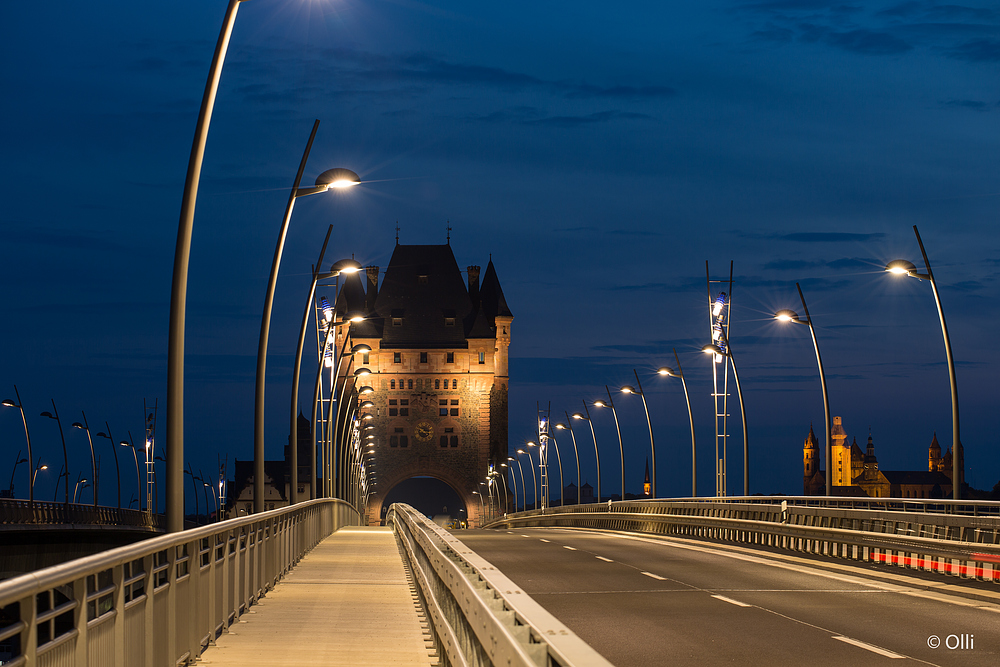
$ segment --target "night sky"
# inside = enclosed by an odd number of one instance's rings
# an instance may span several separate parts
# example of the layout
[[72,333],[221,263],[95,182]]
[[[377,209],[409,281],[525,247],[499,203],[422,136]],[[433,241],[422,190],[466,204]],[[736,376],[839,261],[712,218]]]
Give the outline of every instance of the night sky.
[[[923,268],[912,227],[918,225],[938,280],[957,361],[968,482],[989,490],[1000,477],[996,388],[998,310],[1000,171],[1000,13],[995,2],[621,2],[478,3],[359,0],[254,0],[241,5],[209,135],[193,238],[187,322],[186,456],[195,470],[214,476],[218,455],[252,459],[253,378],[261,308],[278,226],[314,118],[322,120],[304,181],[334,166],[354,169],[365,183],[347,192],[298,200],[277,288],[268,367],[267,457],[280,458],[286,436],[291,359],[309,272],[329,223],[336,225],[327,260],[349,257],[385,268],[395,242],[423,245],[450,241],[460,266],[494,264],[513,312],[509,445],[533,438],[536,400],[560,416],[640,375],[653,412],[661,496],[689,495],[690,461],[686,407],[678,382],[652,374],[678,351],[694,402],[702,494],[711,493],[713,439],[710,363],[698,350],[710,340],[704,261],[718,278],[735,268],[731,338],[747,402],[753,492],[801,493],[801,446],[812,422],[821,438],[824,411],[808,329],[781,325],[770,318],[779,307],[801,312],[795,281],[808,299],[827,370],[832,411],[864,448],[870,427],[883,470],[925,470],[932,433],[951,446],[950,385],[930,284],[883,273],[887,261],[903,257]],[[0,6],[3,140],[0,269],[3,298],[0,398],[22,393],[35,451],[52,469],[39,474],[36,497],[51,499],[62,456],[55,422],[37,416],[55,399],[66,428],[86,410],[92,429],[141,439],[143,397],[164,409],[170,280],[183,182],[199,104],[226,1],[156,3],[105,0],[97,3],[4,3]],[[649,440],[639,398],[616,395],[625,440],[629,491],[638,491]],[[24,434],[16,408],[0,408],[0,486],[5,487]],[[617,443],[611,415],[592,410],[601,446],[605,493],[618,485]],[[90,473],[83,433],[67,429],[72,480]],[[112,503],[114,468],[108,443],[101,439],[101,503]],[[733,421],[730,492],[741,492],[739,418]],[[589,434],[578,430],[585,481],[596,482]],[[125,503],[135,485],[132,461],[121,460]],[[18,496],[26,496],[25,465],[15,481]]]

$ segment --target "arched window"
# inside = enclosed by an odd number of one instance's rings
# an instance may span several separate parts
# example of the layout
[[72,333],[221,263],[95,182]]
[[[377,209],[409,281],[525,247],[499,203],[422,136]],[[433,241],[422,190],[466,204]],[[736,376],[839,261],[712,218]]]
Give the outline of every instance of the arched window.
[[457,389],[458,387],[458,381],[457,379],[453,379],[452,384],[452,389]]
[[395,389],[396,387],[396,380],[394,379],[393,378],[390,382],[390,387],[391,389]]
[[434,384],[435,389],[440,389],[440,379],[435,379]]

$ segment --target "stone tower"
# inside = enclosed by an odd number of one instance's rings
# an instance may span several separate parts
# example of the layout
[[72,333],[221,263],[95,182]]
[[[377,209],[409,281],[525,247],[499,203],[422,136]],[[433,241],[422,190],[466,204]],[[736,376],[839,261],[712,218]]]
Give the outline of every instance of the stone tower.
[[814,495],[817,491],[814,486],[814,479],[820,471],[820,450],[811,424],[809,433],[805,439],[803,449],[803,464],[804,468],[803,487],[803,491],[804,495]]
[[507,461],[507,435],[508,351],[513,317],[507,305],[491,259],[480,283],[480,266],[469,266],[465,282],[450,245],[401,245],[397,242],[379,287],[378,268],[367,269],[367,290],[347,289],[360,274],[349,277],[343,291],[357,303],[338,303],[338,311],[361,302],[369,314],[368,320],[351,326],[349,346],[364,343],[373,348],[367,355],[357,354],[353,368],[366,367],[372,372],[364,381],[375,390],[365,398],[372,402],[377,484],[368,504],[368,522],[378,523],[384,498],[398,483],[413,477],[433,477],[451,486],[464,501],[472,525],[479,525],[480,502],[472,493],[486,477],[489,464]]

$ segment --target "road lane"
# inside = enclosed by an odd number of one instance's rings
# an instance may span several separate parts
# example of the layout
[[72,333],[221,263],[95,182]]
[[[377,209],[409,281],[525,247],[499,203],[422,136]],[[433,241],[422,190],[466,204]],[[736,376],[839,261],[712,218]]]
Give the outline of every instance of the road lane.
[[461,531],[455,534],[472,549],[488,560],[616,665],[879,665],[883,664],[1000,665],[1000,605],[926,592],[917,580],[892,583],[869,578],[862,567],[836,573],[804,563],[789,563],[763,552],[734,552],[710,543],[565,529],[542,528],[511,531]]

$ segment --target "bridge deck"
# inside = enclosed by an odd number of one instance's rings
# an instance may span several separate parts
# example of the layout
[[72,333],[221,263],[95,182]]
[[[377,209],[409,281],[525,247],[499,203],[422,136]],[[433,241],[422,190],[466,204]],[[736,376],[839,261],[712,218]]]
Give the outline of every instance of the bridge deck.
[[294,665],[303,667],[323,665],[432,665],[437,663],[425,623],[418,610],[391,528],[352,527],[341,529],[320,543],[259,603],[202,655],[202,664],[217,666],[264,664]]

